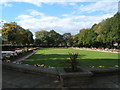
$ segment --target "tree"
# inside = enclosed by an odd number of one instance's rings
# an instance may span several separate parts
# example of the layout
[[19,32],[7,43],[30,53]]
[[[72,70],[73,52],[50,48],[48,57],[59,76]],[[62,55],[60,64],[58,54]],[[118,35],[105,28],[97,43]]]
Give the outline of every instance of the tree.
[[20,27],[20,26],[16,24],[18,23],[13,22],[11,23],[4,23],[2,30],[2,38],[6,40],[7,41],[8,41],[13,44],[16,44],[17,42],[16,37],[17,39],[17,31]]
[[[39,45],[44,46],[59,46],[62,41],[62,36],[58,33],[53,30],[48,31],[50,32],[43,30],[39,31],[38,30],[35,34],[37,42],[42,43]],[[39,38],[39,42],[38,40]]]
[[6,40],[12,44],[23,45],[27,45],[28,43],[28,45],[33,43],[33,35],[31,31],[30,33],[30,31],[25,29],[18,25],[16,24],[18,23],[13,22],[9,23],[4,23],[2,30],[1,28],[2,38]]
[[48,33],[49,35],[48,31],[43,30],[35,32],[35,36],[37,40],[38,38],[40,41],[38,42],[42,42],[39,44],[42,46],[48,46],[48,38],[49,40]]
[[35,45],[40,46],[41,44],[41,40],[36,38],[34,41]]
[[28,29],[26,30],[27,34],[27,44],[29,45],[34,43],[33,35],[31,31]]
[[49,45],[52,46],[59,46],[62,41],[62,35],[61,35],[53,30],[50,30],[49,35]]
[[120,33],[120,21],[119,23],[120,17],[120,13],[116,13],[113,17],[109,18],[108,18],[105,20],[104,20],[97,25],[96,24],[94,31],[95,29],[95,31],[98,35],[96,39],[97,39],[97,42],[102,43],[98,45],[103,45],[103,47],[105,47],[112,48],[113,46],[113,44],[118,43],[119,45],[120,41],[119,35]]
[[72,39],[70,38],[72,37],[71,33],[65,33],[61,36],[63,36],[63,45],[66,46],[71,46],[72,43],[71,42]]
[[79,36],[78,41],[79,46],[86,46],[88,43],[86,38],[88,38],[88,31],[91,29],[81,29],[79,34],[77,35]]

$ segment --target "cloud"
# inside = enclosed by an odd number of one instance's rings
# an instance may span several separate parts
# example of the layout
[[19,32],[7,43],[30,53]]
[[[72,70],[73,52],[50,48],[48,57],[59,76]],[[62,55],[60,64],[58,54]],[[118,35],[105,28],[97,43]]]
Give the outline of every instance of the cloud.
[[33,9],[31,9],[27,11],[30,12],[30,15],[35,16],[41,16],[45,14],[40,12],[39,12]]
[[12,4],[5,3],[4,6],[7,7],[12,7]]
[[66,17],[70,15],[67,14],[62,14],[64,15],[60,15]]
[[77,4],[75,3],[71,2],[73,3],[69,3],[69,5],[74,6]]
[[103,0],[105,1],[101,0],[87,5],[82,5],[78,7],[77,6],[78,10],[77,13],[78,11],[81,12],[85,12],[90,13],[98,11],[111,12],[116,12],[118,8],[118,0],[114,0],[111,2],[108,0]]
[[25,19],[29,19],[33,17],[29,15],[21,15],[16,18],[23,19],[24,20]]
[[[33,4],[39,7],[41,6],[41,3],[61,3],[61,4],[69,2],[67,3],[72,2],[74,2],[69,4],[71,5],[75,5],[74,1],[75,2],[98,2],[98,0],[0,0],[0,4],[2,4],[12,2],[21,2]],[[118,0],[104,0],[104,2],[118,2]]]
[[[80,29],[85,28],[90,28],[93,24],[98,23],[104,19],[109,18],[107,17],[111,17],[114,15],[110,14],[105,14],[101,16],[100,15],[92,16],[78,15],[80,16],[70,15],[66,15],[66,17],[62,17],[48,16],[41,12],[35,11],[37,10],[27,10],[30,11],[29,14],[30,15],[20,15],[15,19],[17,19],[17,23],[23,27],[23,28],[28,29],[29,29],[34,33],[39,30],[48,30],[48,31],[53,29],[59,33],[62,34],[68,32],[72,33],[74,35],[78,33]],[[35,13],[33,12],[37,12],[37,14]],[[36,17],[37,16],[39,17]]]
[[11,2],[21,2],[33,4],[40,7],[41,6],[41,2],[39,2],[43,0],[1,0],[0,3],[1,4],[3,4]]

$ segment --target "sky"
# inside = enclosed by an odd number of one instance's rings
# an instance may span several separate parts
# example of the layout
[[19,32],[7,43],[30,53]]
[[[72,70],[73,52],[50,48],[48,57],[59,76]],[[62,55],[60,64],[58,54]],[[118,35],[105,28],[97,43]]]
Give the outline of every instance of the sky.
[[74,35],[78,33],[79,33],[80,29],[87,28],[91,28],[91,26],[98,23],[107,18],[114,16],[114,14],[118,12],[118,4],[119,0],[0,0],[0,21],[5,21],[0,24],[12,22],[18,22],[16,23],[26,29],[29,29],[33,34],[37,31],[41,30],[45,30],[49,31],[52,30],[52,29],[61,34],[68,33],[68,32]]

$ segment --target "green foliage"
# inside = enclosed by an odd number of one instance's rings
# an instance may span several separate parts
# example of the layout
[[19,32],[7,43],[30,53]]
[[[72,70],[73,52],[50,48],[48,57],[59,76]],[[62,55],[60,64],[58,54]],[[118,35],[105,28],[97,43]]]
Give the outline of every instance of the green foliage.
[[114,46],[112,45],[116,43],[120,44],[120,36],[119,38],[120,30],[120,21],[119,23],[120,19],[120,13],[116,13],[113,17],[109,18],[108,18],[97,24],[94,24],[91,29],[81,29],[79,34],[78,35],[78,44],[79,46],[92,47],[104,47],[111,48]]
[[35,38],[36,36],[35,44],[42,45],[43,46],[47,46],[48,44],[49,37],[48,36],[48,32],[44,30],[39,31],[35,32]]
[[69,53],[70,58],[71,62],[75,63],[74,62],[76,63],[76,60],[78,56],[78,53],[70,52],[72,53]]
[[49,33],[49,46],[59,46],[61,44],[62,40],[62,35],[61,35],[53,30],[52,29]]
[[39,31],[38,30],[35,34],[36,38],[35,43],[42,46],[59,46],[62,41],[62,35],[61,35],[53,30],[49,31],[50,32],[43,30]]
[[61,36],[63,36],[63,44],[62,42],[63,46],[71,46],[72,42],[71,41],[71,37],[72,37],[71,33],[65,33]]
[[18,25],[16,24],[18,23],[12,22],[10,23],[4,23],[2,30],[1,28],[2,37],[3,39],[10,42],[11,44],[16,45],[26,45],[33,44],[34,40],[33,42],[33,35],[31,31],[30,33],[30,31],[25,29]]
[[78,63],[77,59],[78,57],[78,53],[74,52],[74,54],[72,51],[70,54],[69,52],[70,62],[71,66],[73,71],[77,71],[77,67]]

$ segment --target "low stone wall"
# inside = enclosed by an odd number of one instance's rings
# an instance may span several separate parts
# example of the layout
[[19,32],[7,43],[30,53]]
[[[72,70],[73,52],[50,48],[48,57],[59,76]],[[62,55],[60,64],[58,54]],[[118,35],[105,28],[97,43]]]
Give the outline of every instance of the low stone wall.
[[58,76],[58,73],[55,68],[45,68],[32,66],[30,65],[20,64],[8,63],[2,62],[2,67],[5,68],[14,70],[22,72],[33,73],[40,74],[44,74],[50,76]]
[[61,77],[59,78],[61,82],[61,84],[64,88],[65,87],[80,86],[84,84],[89,84],[90,80],[91,80],[91,76],[94,77],[94,75],[98,74],[101,75],[101,74],[103,75],[105,73],[118,72],[120,71],[120,67],[116,68],[108,67],[100,68],[96,68],[86,69],[81,67],[83,71],[84,72],[82,72],[66,73],[64,69],[64,68],[57,67],[55,68],[46,68],[31,66],[32,65],[18,64],[13,63],[9,62],[11,63],[2,62],[2,68],[5,68],[14,70],[26,73],[41,74],[52,77],[59,77],[57,76]]
[[116,73],[120,72],[120,67],[104,67],[100,68],[98,67],[96,68],[92,68],[88,69],[93,73],[95,74],[108,73]]
[[[55,68],[47,68],[37,67],[30,65],[21,64],[11,63],[2,62],[2,67],[5,68],[11,69],[23,72],[36,73],[43,73],[47,74],[51,75],[49,74],[54,75],[60,75],[59,71],[64,69],[59,67]],[[90,71],[94,74],[98,73],[102,73],[115,72],[120,72],[120,67],[104,67],[100,68],[90,68],[89,71]]]
[[63,87],[67,87],[80,86],[85,84],[89,84],[90,80],[90,77],[94,74],[92,72],[87,69],[81,67],[77,67],[79,68],[83,71],[79,72],[67,72],[63,69],[65,68],[58,68],[58,71],[60,76],[61,84]]

